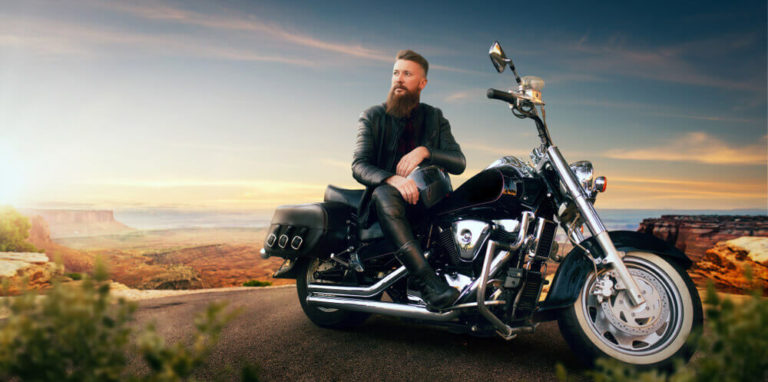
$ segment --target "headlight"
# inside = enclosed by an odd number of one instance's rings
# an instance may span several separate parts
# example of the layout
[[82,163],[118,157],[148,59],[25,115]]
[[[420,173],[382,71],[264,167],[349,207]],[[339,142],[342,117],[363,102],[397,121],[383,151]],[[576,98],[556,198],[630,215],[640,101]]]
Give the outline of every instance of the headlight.
[[579,161],[573,163],[569,165],[572,172],[573,172],[584,189],[585,190],[591,190],[592,186],[593,176],[593,167],[591,162],[587,161]]

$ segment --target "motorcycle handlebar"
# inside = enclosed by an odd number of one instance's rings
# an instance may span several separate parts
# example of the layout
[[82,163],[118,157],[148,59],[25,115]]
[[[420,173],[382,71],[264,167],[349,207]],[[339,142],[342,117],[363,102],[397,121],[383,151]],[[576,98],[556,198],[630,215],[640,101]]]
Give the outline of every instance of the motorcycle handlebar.
[[516,102],[516,97],[512,94],[508,92],[496,89],[489,88],[486,94],[487,98],[501,100],[512,104]]

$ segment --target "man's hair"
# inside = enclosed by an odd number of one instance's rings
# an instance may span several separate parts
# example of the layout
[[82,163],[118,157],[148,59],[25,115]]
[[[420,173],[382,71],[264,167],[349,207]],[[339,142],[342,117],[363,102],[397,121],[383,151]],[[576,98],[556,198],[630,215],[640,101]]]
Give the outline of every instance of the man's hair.
[[396,60],[406,60],[415,62],[419,64],[423,68],[425,76],[426,77],[428,71],[429,65],[427,60],[421,55],[409,49],[405,50],[400,50],[396,55]]

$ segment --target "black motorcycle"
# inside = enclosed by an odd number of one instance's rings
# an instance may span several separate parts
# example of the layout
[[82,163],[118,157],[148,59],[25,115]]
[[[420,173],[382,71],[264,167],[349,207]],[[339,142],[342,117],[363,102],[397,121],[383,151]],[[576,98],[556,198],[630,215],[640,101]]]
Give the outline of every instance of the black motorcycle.
[[[426,215],[413,226],[431,265],[461,295],[453,305],[441,311],[428,310],[418,291],[410,289],[406,269],[394,256],[396,248],[385,239],[378,222],[369,227],[358,226],[357,213],[364,190],[347,190],[328,185],[323,203],[281,206],[275,211],[262,253],[263,257],[278,256],[286,259],[274,278],[296,278],[299,301],[308,318],[318,326],[336,328],[360,325],[371,313],[395,316],[441,326],[475,335],[498,335],[509,341],[521,333],[532,333],[540,322],[557,319],[563,335],[576,354],[588,363],[605,356],[630,364],[652,367],[668,367],[677,356],[687,360],[695,350],[685,341],[702,323],[702,306],[697,290],[685,270],[692,264],[685,254],[650,235],[627,231],[607,231],[593,206],[598,193],[606,190],[606,178],[593,178],[592,163],[585,161],[568,164],[551,138],[546,124],[541,93],[544,81],[534,76],[519,77],[513,64],[496,41],[488,54],[500,74],[508,65],[518,85],[515,91],[488,90],[487,97],[507,102],[514,116],[533,120],[542,144],[531,152],[529,164],[509,155],[501,158],[453,191],[448,176],[436,167],[419,168],[411,176],[418,184]],[[567,254],[560,257],[555,237],[559,225],[574,248]],[[542,289],[548,283],[547,264],[559,264],[544,299]]]

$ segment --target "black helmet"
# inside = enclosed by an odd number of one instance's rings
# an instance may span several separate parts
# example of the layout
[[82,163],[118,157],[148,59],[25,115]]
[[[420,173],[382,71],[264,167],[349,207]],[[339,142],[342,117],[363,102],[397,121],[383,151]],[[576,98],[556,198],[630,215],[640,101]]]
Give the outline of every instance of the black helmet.
[[419,198],[425,207],[429,208],[435,205],[452,191],[452,186],[447,172],[441,168],[435,165],[431,165],[424,167],[416,167],[407,178],[413,180],[416,184],[419,191]]

